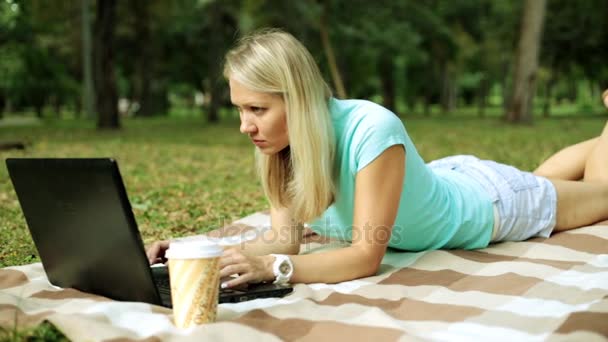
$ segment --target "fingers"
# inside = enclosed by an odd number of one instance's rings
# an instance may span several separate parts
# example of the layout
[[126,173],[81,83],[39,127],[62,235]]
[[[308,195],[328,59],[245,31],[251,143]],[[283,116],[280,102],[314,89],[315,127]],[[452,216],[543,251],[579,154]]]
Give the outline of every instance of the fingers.
[[223,278],[228,277],[232,275],[237,274],[241,275],[246,273],[250,273],[251,270],[248,264],[235,264],[233,265],[229,265],[222,268],[220,272],[220,278]]
[[[234,278],[231,278],[231,280],[221,283],[221,288],[232,288],[237,287],[241,285],[247,285],[249,282],[253,282],[253,278],[251,274],[247,273]],[[246,286],[245,287],[242,289],[246,289]]]
[[[246,264],[240,264],[234,265],[227,266],[221,270],[220,275],[220,279],[224,282],[220,283],[222,288],[230,288],[237,287],[240,285],[246,285],[251,282],[256,282],[255,275],[250,265]],[[236,274],[238,275],[235,277],[231,277],[229,276]]]
[[170,241],[168,240],[159,241],[155,242],[147,249],[146,253],[149,263],[152,264],[160,262],[164,262],[164,258],[165,252],[169,247]]
[[[244,255],[237,250],[233,249],[225,250],[220,262],[220,278],[231,279],[221,284],[222,288],[230,288],[251,282],[255,282],[259,272],[256,271],[255,262],[255,258],[250,258]],[[238,275],[232,279],[232,275]]]
[[246,257],[242,254],[234,250],[225,250],[220,260],[220,268],[222,268],[228,265],[235,264],[245,263],[247,261],[247,257]]

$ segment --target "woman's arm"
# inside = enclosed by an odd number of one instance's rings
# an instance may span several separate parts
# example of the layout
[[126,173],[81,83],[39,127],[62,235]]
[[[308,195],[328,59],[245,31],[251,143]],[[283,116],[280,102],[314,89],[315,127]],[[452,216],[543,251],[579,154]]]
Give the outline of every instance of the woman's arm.
[[[334,283],[373,275],[377,272],[386,250],[396,216],[405,177],[405,151],[402,145],[396,145],[387,149],[376,159],[356,174],[353,228],[353,241],[351,246],[337,250],[316,254],[291,256],[294,272],[291,279],[291,283],[313,283],[317,282]],[[223,257],[221,277],[239,273],[240,276],[229,282],[228,287],[247,282],[269,281],[275,278],[272,271],[273,256],[249,257],[231,250]]]
[[270,211],[271,221],[271,229],[266,231],[255,239],[233,247],[249,256],[258,256],[270,254],[298,254],[303,236],[304,226],[293,220],[287,208],[276,209],[271,207]]
[[[233,246],[227,249],[249,256],[257,256],[271,254],[298,254],[303,236],[303,225],[295,223],[291,217],[288,210],[283,208],[279,209],[271,208],[271,228],[253,240],[249,241]],[[170,244],[171,240],[158,241],[146,248],[146,253],[149,260],[150,264],[166,262],[165,253]]]

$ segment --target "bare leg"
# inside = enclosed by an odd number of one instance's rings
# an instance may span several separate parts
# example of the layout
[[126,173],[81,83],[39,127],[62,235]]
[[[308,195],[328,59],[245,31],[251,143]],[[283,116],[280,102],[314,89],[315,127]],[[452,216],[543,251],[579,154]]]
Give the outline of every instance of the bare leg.
[[567,230],[593,224],[608,219],[608,183],[591,183],[550,179],[557,191],[557,222],[554,230],[555,232]]
[[584,174],[584,182],[601,182],[608,183],[608,123],[606,123],[602,133],[598,140],[597,144],[594,147],[588,157],[585,165]]
[[567,147],[561,150],[542,163],[534,172],[534,174],[548,178],[567,180],[580,180],[583,178],[587,161],[593,151],[599,140],[599,136],[598,137]]

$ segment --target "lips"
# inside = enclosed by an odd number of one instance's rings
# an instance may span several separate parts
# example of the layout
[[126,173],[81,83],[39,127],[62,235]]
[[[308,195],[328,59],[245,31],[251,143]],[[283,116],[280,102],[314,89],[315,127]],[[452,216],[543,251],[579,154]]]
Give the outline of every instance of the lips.
[[265,140],[251,139],[252,143],[259,147],[262,146],[266,145],[266,141]]

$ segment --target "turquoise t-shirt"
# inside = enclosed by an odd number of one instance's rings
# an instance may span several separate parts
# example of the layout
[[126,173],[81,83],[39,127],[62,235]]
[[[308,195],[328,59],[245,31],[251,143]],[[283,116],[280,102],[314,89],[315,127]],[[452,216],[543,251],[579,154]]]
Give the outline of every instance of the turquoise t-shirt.
[[473,249],[486,247],[489,243],[494,222],[492,202],[489,196],[479,184],[457,172],[449,170],[432,171],[425,163],[418,153],[402,122],[395,114],[381,106],[371,102],[362,100],[339,100],[331,98],[330,103],[330,111],[336,138],[335,174],[336,194],[335,201],[321,216],[310,223],[311,228],[319,234],[352,241],[352,229],[356,174],[389,147],[395,145],[403,145],[406,152],[406,173],[397,215],[388,246],[399,249],[413,251],[447,248]]

